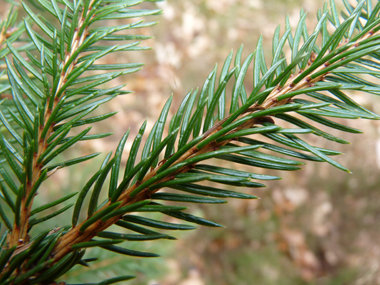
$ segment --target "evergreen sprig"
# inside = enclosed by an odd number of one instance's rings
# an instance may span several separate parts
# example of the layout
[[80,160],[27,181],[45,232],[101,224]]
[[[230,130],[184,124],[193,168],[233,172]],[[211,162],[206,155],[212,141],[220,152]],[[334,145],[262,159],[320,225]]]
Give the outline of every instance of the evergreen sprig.
[[[96,173],[87,181],[82,189],[37,208],[33,207],[34,198],[43,182],[56,170],[94,158],[96,153],[55,164],[51,161],[80,141],[107,137],[109,133],[89,135],[91,126],[70,137],[72,129],[109,118],[114,112],[98,116],[92,116],[94,110],[117,96],[127,94],[120,86],[106,88],[102,85],[122,75],[138,71],[142,63],[98,65],[96,61],[112,53],[148,49],[139,46],[140,41],[151,37],[127,33],[131,30],[154,25],[140,20],[119,26],[106,26],[107,20],[142,17],[159,14],[160,10],[135,9],[144,0],[35,0],[33,7],[26,2],[21,4],[28,17],[14,29],[18,13],[12,8],[7,19],[0,24],[0,63],[4,70],[0,82],[2,97],[10,91],[12,95],[0,105],[0,119],[3,125],[0,141],[2,159],[0,188],[1,192],[0,216],[7,229],[1,241],[0,266],[0,284],[50,284],[77,264],[87,265],[85,248],[98,247],[124,255],[155,258],[157,254],[131,250],[119,245],[124,242],[174,238],[159,230],[191,230],[193,226],[167,222],[139,216],[138,212],[156,212],[199,225],[221,227],[218,223],[184,212],[187,208],[180,205],[165,205],[164,201],[217,204],[226,203],[226,198],[257,199],[252,195],[221,189],[219,185],[246,187],[264,187],[258,180],[275,180],[279,177],[216,166],[208,161],[213,158],[248,166],[289,171],[298,170],[305,161],[326,162],[344,171],[350,171],[331,158],[340,152],[313,146],[300,137],[304,134],[313,134],[341,144],[348,142],[316,127],[317,123],[346,132],[357,133],[361,131],[336,122],[329,118],[376,119],[380,117],[357,103],[347,93],[350,89],[380,95],[380,89],[376,82],[380,75],[380,2],[373,6],[371,0],[362,0],[354,7],[344,0],[346,11],[339,16],[334,0],[318,12],[318,23],[310,35],[306,25],[306,13],[302,10],[297,28],[293,32],[287,19],[285,32],[281,35],[280,26],[274,32],[271,65],[266,64],[263,51],[263,37],[259,39],[256,49],[242,62],[242,47],[234,56],[230,52],[218,76],[217,66],[211,71],[202,88],[188,92],[171,120],[167,122],[172,100],[170,96],[142,147],[142,140],[146,126],[144,122],[133,142],[125,168],[120,160],[130,131],[122,137],[114,155],[108,154]],[[33,227],[66,211],[73,206],[72,224],[32,235]],[[61,204],[75,196],[76,202],[41,218],[34,218],[36,214]],[[253,87],[245,84],[245,74],[253,64]],[[107,280],[96,284],[108,284],[133,278],[128,275]],[[35,12],[35,6],[50,14],[49,18]],[[281,128],[281,120],[293,124],[293,128]],[[111,225],[120,226],[120,232],[107,231]],[[108,193],[108,199],[99,202],[102,191]],[[79,221],[80,214],[86,211],[87,219]],[[84,206],[85,197],[90,197],[87,211]],[[171,188],[174,192],[158,192],[163,188]],[[291,49],[290,59],[285,56],[285,49]],[[213,181],[213,186],[204,186],[203,181]],[[19,40],[22,34],[26,35],[26,44]],[[14,215],[11,221],[6,214],[7,210]],[[94,70],[103,72],[95,75],[87,73]],[[233,86],[230,92],[226,87],[231,81]],[[370,76],[373,80],[362,78],[361,74]],[[137,234],[123,233],[125,228]],[[121,45],[104,44],[123,41]],[[166,136],[163,131],[168,124],[169,130]],[[104,184],[110,176],[109,186]]]

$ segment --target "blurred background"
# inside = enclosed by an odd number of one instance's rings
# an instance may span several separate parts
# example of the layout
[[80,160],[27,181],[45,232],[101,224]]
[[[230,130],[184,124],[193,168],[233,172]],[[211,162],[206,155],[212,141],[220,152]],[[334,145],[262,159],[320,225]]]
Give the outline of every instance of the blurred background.
[[[375,121],[357,120],[346,122],[350,126],[364,130],[364,135],[333,133],[351,142],[351,145],[338,145],[320,138],[310,136],[309,141],[313,144],[345,152],[336,160],[350,169],[354,174],[344,173],[327,164],[309,163],[297,172],[284,172],[268,171],[264,173],[282,176],[282,180],[271,182],[265,189],[247,189],[239,190],[259,196],[260,200],[231,200],[228,204],[200,206],[190,204],[190,211],[222,224],[227,228],[206,228],[201,226],[195,231],[172,233],[179,241],[158,241],[126,244],[131,248],[143,251],[152,251],[163,256],[156,259],[125,258],[95,249],[87,254],[105,258],[93,263],[91,268],[77,266],[62,279],[72,283],[98,281],[102,278],[123,274],[137,274],[139,278],[127,283],[133,285],[147,284],[178,285],[322,284],[380,284],[380,123]],[[308,13],[307,21],[310,33],[314,28],[317,10],[323,7],[324,0],[168,0],[161,3],[148,5],[163,9],[163,15],[146,18],[159,21],[159,25],[143,30],[145,34],[155,35],[155,39],[142,43],[153,47],[151,51],[129,53],[107,58],[108,63],[138,61],[146,64],[142,71],[112,82],[112,86],[127,83],[127,90],[134,90],[133,94],[118,97],[97,111],[100,115],[110,110],[120,112],[110,119],[94,125],[91,133],[114,132],[113,136],[100,140],[82,142],[75,148],[63,155],[67,158],[87,154],[91,152],[104,152],[102,156],[78,167],[64,168],[55,173],[45,185],[39,196],[40,204],[65,193],[80,190],[91,174],[95,172],[107,152],[115,149],[120,138],[130,127],[131,133],[130,138],[134,137],[144,120],[148,119],[148,129],[152,127],[168,97],[174,93],[173,110],[175,110],[187,92],[201,86],[216,62],[220,71],[227,54],[244,44],[243,58],[254,50],[259,36],[263,34],[267,62],[271,61],[272,36],[277,25],[281,24],[283,33],[286,14],[294,28],[297,24],[301,7]],[[353,95],[354,99],[380,114],[379,99],[358,93]],[[49,225],[54,226],[63,222],[69,223],[69,215],[63,215]],[[124,164],[133,139],[128,140],[125,151]],[[246,86],[253,85],[250,72],[246,79]]]

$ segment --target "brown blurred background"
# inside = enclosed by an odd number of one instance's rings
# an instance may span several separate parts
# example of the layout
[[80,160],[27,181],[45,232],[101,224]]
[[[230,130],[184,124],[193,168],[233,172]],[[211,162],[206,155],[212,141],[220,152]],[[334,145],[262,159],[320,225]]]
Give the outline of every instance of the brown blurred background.
[[[202,206],[190,205],[190,211],[223,224],[226,228],[200,228],[190,232],[174,233],[178,241],[159,241],[125,244],[133,249],[150,250],[162,255],[162,258],[146,260],[122,257],[94,249],[89,255],[98,255],[105,257],[103,261],[93,263],[92,270],[77,266],[66,277],[71,283],[97,281],[104,277],[111,277],[117,274],[138,274],[138,278],[128,284],[196,285],[305,284],[380,284],[380,175],[380,123],[375,121],[356,120],[345,123],[365,131],[361,136],[335,132],[334,134],[350,141],[353,145],[338,145],[317,137],[310,137],[309,141],[320,146],[341,151],[346,154],[337,158],[338,162],[349,168],[354,174],[344,173],[327,164],[309,163],[298,172],[286,172],[268,171],[264,173],[282,176],[282,180],[268,183],[268,188],[241,190],[258,195],[262,199],[253,201],[231,200],[228,204]],[[144,34],[152,34],[157,38],[142,44],[152,46],[154,50],[110,57],[105,62],[119,62],[140,61],[146,64],[143,70],[136,74],[124,77],[111,85],[127,83],[127,88],[135,93],[117,98],[98,110],[99,114],[109,111],[120,111],[117,115],[104,122],[95,124],[91,133],[114,132],[113,136],[105,139],[80,143],[80,148],[75,148],[64,157],[101,151],[105,153],[114,150],[123,133],[130,127],[132,139],[146,118],[150,129],[170,94],[174,94],[173,111],[188,91],[201,85],[216,62],[220,70],[225,58],[232,49],[236,51],[244,43],[243,58],[254,50],[259,36],[263,34],[267,63],[271,60],[272,35],[277,25],[281,24],[283,33],[285,18],[289,14],[291,25],[296,28],[301,7],[308,12],[307,21],[310,33],[316,22],[316,13],[323,5],[323,0],[168,0],[156,5],[164,10],[163,15],[149,18],[160,21],[155,27],[143,30]],[[45,202],[65,191],[78,191],[97,168],[104,155],[92,162],[59,171],[47,182],[40,199]],[[356,100],[380,114],[379,99],[358,93],[353,95]],[[68,215],[51,223],[51,227],[63,221],[69,223]],[[124,158],[125,163],[133,139],[128,140]],[[253,85],[250,72],[246,80],[246,86]]]

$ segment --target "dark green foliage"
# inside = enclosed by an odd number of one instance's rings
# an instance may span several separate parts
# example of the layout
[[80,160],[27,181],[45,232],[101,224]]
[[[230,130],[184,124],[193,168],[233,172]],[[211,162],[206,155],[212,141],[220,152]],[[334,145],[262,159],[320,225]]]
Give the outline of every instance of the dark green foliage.
[[[227,198],[258,199],[255,195],[231,191],[232,187],[256,188],[265,186],[261,181],[281,179],[276,176],[256,173],[257,168],[292,171],[300,169],[304,161],[325,162],[344,171],[350,171],[332,158],[341,152],[310,145],[304,135],[314,135],[342,144],[348,142],[319,128],[319,124],[348,133],[361,133],[356,129],[334,122],[335,118],[352,119],[376,119],[380,117],[352,100],[345,92],[353,90],[379,95],[380,90],[376,81],[380,76],[380,18],[380,2],[373,6],[370,0],[362,0],[354,7],[343,1],[348,11],[339,16],[334,1],[330,1],[331,9],[324,8],[318,12],[318,24],[308,36],[305,13],[301,11],[299,23],[293,33],[287,18],[285,32],[281,35],[279,27],[275,30],[272,47],[273,60],[269,66],[264,57],[263,37],[259,38],[256,48],[246,59],[242,59],[243,46],[234,55],[231,51],[218,74],[218,66],[211,71],[201,88],[188,92],[169,123],[172,97],[167,100],[159,117],[143,144],[146,125],[145,121],[134,139],[125,167],[122,162],[123,151],[129,135],[129,129],[122,137],[114,155],[110,153],[83,187],[38,207],[32,203],[41,186],[55,171],[94,158],[96,153],[61,161],[61,154],[81,141],[108,137],[111,133],[91,134],[91,125],[84,129],[75,128],[105,120],[117,112],[95,115],[94,110],[116,97],[130,93],[121,86],[112,86],[112,80],[140,69],[143,63],[100,64],[96,61],[113,53],[149,49],[139,44],[150,36],[127,33],[131,29],[148,27],[156,23],[132,19],[160,14],[161,10],[136,8],[143,0],[36,0],[23,2],[20,7],[28,16],[19,22],[16,7],[11,8],[8,17],[0,23],[0,76],[0,119],[1,123],[0,156],[1,193],[0,216],[7,230],[1,240],[0,261],[0,284],[51,284],[77,264],[89,266],[85,253],[86,248],[97,247],[124,255],[156,258],[157,254],[128,249],[127,241],[140,241],[176,238],[161,231],[196,229],[188,223],[212,227],[224,227],[218,223],[188,213],[182,203],[224,204]],[[62,226],[37,234],[32,227],[69,210],[74,205],[71,226]],[[173,217],[188,222],[184,224],[170,223],[137,214],[141,212]],[[237,165],[251,166],[252,171],[216,166],[209,162],[213,158]],[[128,275],[105,280],[95,284],[109,284],[134,278]],[[131,19],[129,24],[110,27],[107,23],[116,19]],[[246,86],[245,77],[252,67],[254,86]],[[120,233],[105,230],[113,224],[119,226]],[[280,127],[282,120],[291,123],[291,128]],[[67,205],[62,204],[75,196],[77,202]],[[53,211],[40,217],[34,216],[48,209]],[[291,50],[291,58],[285,59],[286,49]],[[163,188],[168,188],[176,192],[157,192]],[[103,193],[108,193],[106,201],[99,200]],[[128,230],[136,233],[125,233],[121,230]],[[171,200],[170,205],[160,203]],[[330,34],[327,25],[334,29]],[[95,74],[90,71],[104,71]]]

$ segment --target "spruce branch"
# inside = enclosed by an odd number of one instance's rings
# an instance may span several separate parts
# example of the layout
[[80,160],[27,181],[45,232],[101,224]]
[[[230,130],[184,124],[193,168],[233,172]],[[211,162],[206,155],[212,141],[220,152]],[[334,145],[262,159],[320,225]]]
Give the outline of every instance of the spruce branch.
[[[66,90],[64,86],[70,74],[77,65],[78,58],[75,54],[78,47],[83,44],[87,36],[87,27],[85,24],[85,20],[91,12],[95,1],[92,0],[88,5],[88,10],[84,9],[81,13],[78,20],[78,25],[75,29],[74,33],[72,37],[72,42],[67,45],[68,48],[64,58],[60,65],[63,66],[62,72],[59,79],[56,87],[54,86],[55,92],[48,95],[43,107],[44,113],[43,118],[43,122],[39,127],[37,136],[38,140],[36,143],[38,144],[37,149],[33,155],[31,179],[26,181],[25,193],[21,201],[21,208],[20,221],[15,221],[10,238],[10,247],[22,244],[29,241],[27,234],[29,226],[29,219],[33,204],[34,194],[32,191],[43,174],[42,170],[44,166],[41,162],[40,158],[49,145],[48,141],[53,131],[54,126],[54,122],[51,122],[52,114],[56,113],[57,106],[64,96]],[[29,8],[23,4],[27,11]],[[27,170],[27,164],[25,167],[25,173]]]
[[[7,132],[1,135],[0,142],[2,154],[5,158],[0,167],[0,172],[4,179],[1,183],[1,191],[6,197],[7,204],[14,213],[13,227],[1,207],[0,213],[8,228],[7,237],[7,256],[12,262],[3,264],[0,283],[8,279],[23,283],[27,281],[31,275],[18,275],[26,272],[37,257],[30,257],[31,252],[35,251],[44,239],[52,241],[57,240],[62,231],[54,231],[37,239],[31,238],[28,234],[33,227],[68,210],[70,205],[40,219],[30,216],[62,203],[73,196],[73,194],[33,210],[33,200],[43,182],[58,169],[85,161],[99,155],[92,154],[53,165],[49,163],[61,153],[79,141],[105,137],[111,134],[87,135],[91,127],[72,137],[67,136],[74,127],[103,120],[115,114],[114,112],[96,117],[84,118],[101,105],[119,95],[130,93],[120,90],[123,86],[119,86],[107,89],[97,87],[122,75],[138,71],[141,63],[120,64],[110,69],[127,69],[123,71],[112,72],[93,76],[82,76],[89,70],[108,70],[108,66],[93,64],[99,59],[113,52],[148,49],[137,47],[140,42],[124,45],[105,46],[95,45],[102,40],[110,40],[114,33],[121,31],[154,25],[156,23],[144,23],[140,20],[127,26],[90,30],[90,26],[97,22],[128,14],[129,18],[158,14],[159,10],[136,10],[128,9],[143,1],[128,1],[110,5],[109,1],[90,0],[82,1],[39,1],[35,5],[39,5],[55,16],[61,27],[60,31],[42,16],[36,15],[26,3],[21,4],[30,18],[23,21],[22,26],[39,56],[29,52],[30,44],[18,47],[12,45],[16,37],[9,35],[4,52],[0,51],[0,57],[12,53],[13,62],[5,58],[6,67],[8,75],[8,86],[3,89],[11,90],[14,104],[9,108],[1,108],[0,117]],[[143,40],[150,37],[142,36],[117,35],[112,40],[138,39]],[[50,261],[33,269],[33,275],[50,265]],[[12,15],[11,20],[2,22],[0,28],[13,25],[15,19]],[[39,27],[46,37],[34,31],[31,26],[31,22]],[[16,196],[15,200],[8,192],[10,188]],[[16,179],[7,173],[9,168],[13,173]],[[49,256],[43,253],[41,260]],[[88,85],[78,87],[82,82]],[[137,12],[131,15],[131,10]],[[26,50],[26,57],[22,55]],[[22,135],[18,132],[22,128]]]
[[[217,156],[219,149],[223,151],[223,147],[239,139],[235,134],[245,130],[259,129],[261,125],[265,126],[274,124],[273,116],[278,113],[303,109],[303,105],[294,103],[291,99],[297,95],[317,90],[325,90],[329,88],[326,84],[318,88],[318,83],[327,83],[326,77],[332,70],[349,63],[360,56],[346,59],[349,54],[359,53],[361,57],[372,52],[379,50],[378,41],[380,33],[380,25],[376,25],[366,31],[359,37],[353,40],[348,39],[338,44],[337,49],[324,57],[313,52],[310,53],[309,58],[301,58],[307,62],[305,69],[288,75],[289,79],[270,88],[271,92],[267,95],[263,92],[259,93],[261,86],[252,92],[246,103],[238,110],[217,123],[211,128],[188,144],[189,148],[179,156],[177,152],[172,155],[175,159],[163,160],[143,178],[127,189],[121,189],[122,193],[115,202],[109,201],[94,214],[94,216],[108,210],[113,211],[137,204],[143,201],[149,201],[150,197],[160,190],[177,175],[194,169],[195,165],[205,159]],[[53,251],[54,259],[58,261],[73,250],[72,246],[78,243],[89,241],[98,234],[117,222],[128,212],[122,210],[120,214],[109,219],[93,219],[91,225],[83,229],[83,226],[89,219],[76,226],[60,238]],[[345,171],[349,172],[346,168],[331,159],[327,159],[329,163]],[[374,48],[364,49],[365,53],[360,53],[362,46],[369,42]],[[257,102],[261,96],[265,96],[264,102]],[[313,153],[321,156],[325,160],[326,156],[321,153]],[[341,87],[334,84],[333,89]],[[246,151],[242,146],[240,151]],[[117,203],[116,209],[112,207]],[[224,135],[229,139],[223,139]]]
[[[32,210],[34,196],[45,179],[58,169],[90,159],[98,154],[92,154],[52,165],[48,164],[61,153],[82,140],[102,138],[110,134],[89,135],[90,127],[73,136],[68,136],[72,128],[106,119],[114,113],[86,118],[100,105],[128,92],[120,90],[122,85],[106,89],[98,87],[124,74],[137,71],[142,64],[96,65],[96,60],[112,52],[138,50],[138,42],[121,46],[95,45],[102,40],[109,41],[130,39],[139,40],[149,38],[143,35],[121,35],[115,32],[154,25],[140,22],[114,27],[97,27],[91,30],[89,26],[100,20],[120,19],[158,14],[158,10],[128,9],[142,2],[117,0],[52,1],[36,0],[40,5],[57,19],[61,26],[60,31],[42,17],[37,16],[26,4],[22,5],[30,18],[44,32],[45,37],[40,36],[25,22],[25,29],[39,56],[26,51],[27,60],[7,41],[7,47],[14,61],[6,60],[14,104],[5,115],[0,111],[0,119],[8,132],[1,136],[0,144],[6,166],[0,166],[0,189],[5,203],[14,213],[14,225],[8,220],[0,204],[0,216],[9,230],[0,242],[2,249],[0,257],[0,284],[40,284],[51,283],[77,264],[86,265],[85,252],[87,248],[98,247],[125,255],[156,258],[157,254],[127,249],[118,245],[127,240],[176,239],[171,236],[145,228],[145,226],[169,230],[190,230],[192,226],[169,223],[129,214],[133,212],[156,212],[204,226],[221,227],[220,224],[183,212],[187,207],[160,204],[165,201],[222,204],[225,198],[256,199],[256,196],[197,184],[204,181],[227,185],[252,188],[265,186],[255,180],[274,180],[278,177],[216,166],[207,163],[212,158],[250,166],[288,171],[298,170],[303,163],[297,159],[328,163],[344,171],[350,171],[330,157],[340,152],[312,146],[298,136],[305,134],[312,134],[343,144],[348,142],[314,126],[315,122],[346,132],[356,133],[360,131],[333,121],[328,118],[367,119],[380,119],[380,117],[358,104],[345,94],[345,90],[356,90],[379,95],[380,89],[376,83],[361,78],[360,73],[379,77],[380,22],[379,18],[380,2],[373,8],[370,0],[360,0],[355,8],[346,3],[348,14],[343,13],[343,22],[338,16],[334,1],[318,13],[318,24],[309,36],[305,23],[306,15],[302,10],[299,23],[293,35],[287,21],[285,33],[280,37],[280,28],[276,29],[273,41],[273,59],[271,65],[267,67],[263,54],[263,37],[259,39],[256,49],[241,63],[242,48],[237,51],[234,66],[230,69],[233,53],[227,57],[217,83],[217,66],[212,70],[201,89],[189,92],[170,121],[168,136],[163,135],[172,101],[170,96],[147,139],[141,152],[141,161],[136,162],[146,125],[142,125],[133,143],[123,175],[120,179],[122,153],[129,135],[129,130],[121,139],[114,155],[108,154],[98,170],[78,193],[73,212],[72,225],[43,232],[31,239],[28,235],[33,226],[58,215],[70,208],[73,203],[39,219],[34,215],[70,199],[76,195],[71,194]],[[244,80],[251,62],[254,70],[252,91],[248,96]],[[231,92],[230,115],[225,115],[227,86],[229,81],[235,81]],[[110,176],[107,200],[99,202],[107,176]],[[86,220],[79,222],[85,199],[90,194]],[[106,231],[112,224],[139,234]],[[118,70],[127,70],[87,76],[84,72],[92,70]],[[133,278],[129,275],[103,281],[109,283]],[[288,122],[297,128],[283,128],[277,122],[282,120]],[[285,57],[284,46],[287,42],[291,51],[290,60]],[[191,194],[160,192],[164,187]],[[330,35],[327,27],[329,21],[334,30]],[[321,46],[316,45],[318,37],[322,37]],[[260,150],[270,150],[274,155]],[[292,157],[283,158],[278,154]]]

